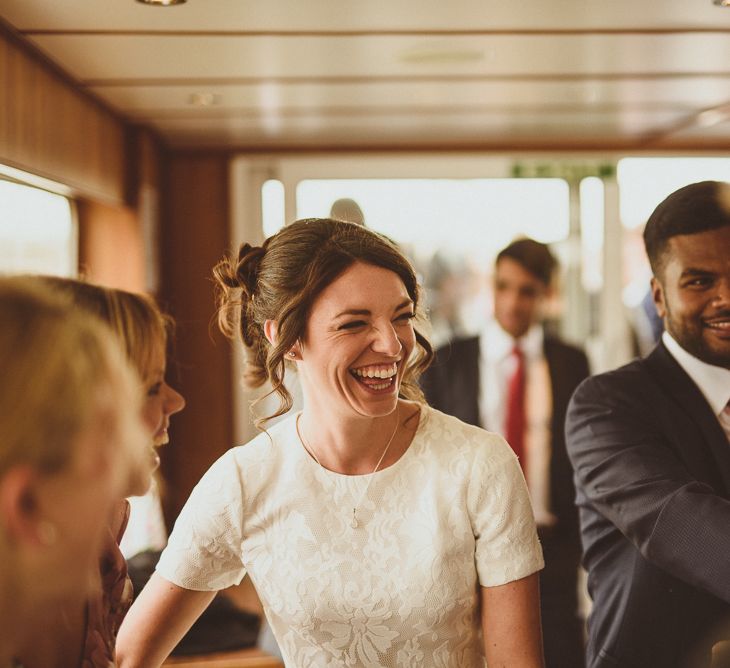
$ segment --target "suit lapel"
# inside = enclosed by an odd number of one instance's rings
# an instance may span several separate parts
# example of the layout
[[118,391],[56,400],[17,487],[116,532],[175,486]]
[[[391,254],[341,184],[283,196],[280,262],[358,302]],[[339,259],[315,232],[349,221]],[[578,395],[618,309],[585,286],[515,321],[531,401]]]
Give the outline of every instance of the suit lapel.
[[[683,411],[696,425],[714,461],[715,467],[725,487],[726,493],[730,493],[730,444],[717,418],[699,389],[661,342],[646,359],[645,362],[663,390],[672,397]],[[696,452],[696,444],[688,443],[686,447]]]

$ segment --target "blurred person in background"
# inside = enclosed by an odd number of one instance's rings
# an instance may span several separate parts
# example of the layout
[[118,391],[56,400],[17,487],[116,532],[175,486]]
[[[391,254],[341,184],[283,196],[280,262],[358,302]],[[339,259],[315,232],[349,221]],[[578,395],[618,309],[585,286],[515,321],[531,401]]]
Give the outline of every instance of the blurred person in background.
[[[78,315],[96,316],[111,328],[142,384],[143,394],[141,414],[147,432],[146,466],[124,492],[117,497],[113,515],[108,524],[107,543],[99,565],[102,585],[101,595],[94,595],[81,605],[75,600],[68,601],[66,606],[47,610],[43,637],[33,638],[18,655],[26,668],[61,666],[76,667],[77,646],[83,645],[83,668],[107,668],[115,663],[114,647],[118,628],[132,601],[132,590],[126,563],[118,545],[125,531],[130,514],[130,503],[123,496],[146,495],[152,483],[152,474],[160,464],[157,449],[168,442],[168,428],[170,417],[184,407],[184,398],[165,381],[167,336],[171,323],[149,296],[58,277],[38,277],[39,284],[68,298]],[[159,498],[155,496],[157,506],[155,519],[162,520]],[[148,518],[136,517],[137,522],[145,523]]]
[[[141,421],[139,383],[110,332],[102,323],[72,308],[70,301],[31,278],[0,278],[0,461],[0,665],[51,668],[59,664],[80,666],[84,639],[79,635],[63,654],[54,653],[27,664],[21,660],[21,649],[45,640],[48,616],[59,618],[72,600],[77,603],[72,610],[83,612],[84,600],[100,595],[99,559],[118,500],[143,473],[147,435]],[[78,619],[65,618],[61,621],[74,624]]]
[[569,400],[574,390],[589,374],[587,358],[582,351],[545,332],[543,325],[544,307],[551,294],[557,263],[547,245],[525,238],[514,241],[497,255],[494,274],[494,316],[480,336],[454,340],[436,351],[435,361],[422,379],[425,395],[431,405],[466,422],[503,435],[519,457],[528,485],[546,565],[540,576],[541,607],[546,664],[548,668],[581,668],[584,663],[583,624],[578,611],[578,578],[581,549],[572,470],[567,454],[564,437],[564,421]]
[[365,219],[362,210],[356,201],[350,198],[341,198],[332,203],[330,214],[330,218],[347,222],[356,223],[354,224],[365,226]]

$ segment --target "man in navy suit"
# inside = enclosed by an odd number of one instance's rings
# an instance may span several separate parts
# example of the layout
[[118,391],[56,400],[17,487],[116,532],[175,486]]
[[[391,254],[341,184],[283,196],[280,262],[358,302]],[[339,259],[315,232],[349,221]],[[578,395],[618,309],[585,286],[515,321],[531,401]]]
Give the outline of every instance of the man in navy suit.
[[[425,375],[422,383],[427,399],[432,406],[464,421],[503,434],[519,455],[530,491],[546,565],[540,576],[541,606],[546,664],[548,668],[582,668],[584,661],[583,625],[577,610],[577,583],[580,555],[580,540],[572,472],[564,441],[564,423],[568,402],[576,387],[588,374],[588,362],[584,353],[544,331],[542,320],[545,303],[550,294],[556,262],[547,246],[534,240],[524,238],[513,242],[499,253],[495,263],[494,286],[494,318],[479,336],[455,340],[437,351],[434,362]],[[515,377],[522,378],[521,401],[516,400]]]
[[666,329],[657,347],[646,357],[613,371],[590,378],[579,387],[570,403],[566,426],[568,452],[574,467],[584,555],[593,610],[589,619],[588,668],[705,668],[711,666],[711,656],[730,635],[730,401],[730,183],[704,182],[683,187],[661,202],[647,222],[643,237],[653,273],[652,284],[653,299]]

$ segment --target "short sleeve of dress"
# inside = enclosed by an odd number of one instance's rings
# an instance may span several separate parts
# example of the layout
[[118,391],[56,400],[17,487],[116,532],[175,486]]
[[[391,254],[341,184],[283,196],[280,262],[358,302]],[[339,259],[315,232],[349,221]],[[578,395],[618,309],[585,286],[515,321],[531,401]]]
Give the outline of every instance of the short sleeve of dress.
[[159,574],[167,580],[183,588],[200,591],[216,591],[241,582],[245,574],[241,552],[244,501],[241,479],[233,451],[229,451],[214,463],[195,487],[176,521],[173,531],[156,567]]
[[501,585],[527,576],[543,568],[544,564],[533,513],[525,481],[517,459],[510,447],[501,437],[492,434],[490,442],[477,450],[469,482],[467,503],[476,541],[475,560],[480,585],[485,587]]

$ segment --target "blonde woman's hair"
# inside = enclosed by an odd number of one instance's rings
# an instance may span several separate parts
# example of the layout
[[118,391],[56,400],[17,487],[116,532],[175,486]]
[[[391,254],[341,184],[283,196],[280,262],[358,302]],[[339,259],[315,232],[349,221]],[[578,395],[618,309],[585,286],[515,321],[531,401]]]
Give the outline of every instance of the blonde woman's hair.
[[172,320],[161,312],[153,299],[145,294],[104,287],[72,279],[48,276],[38,277],[52,288],[68,294],[76,305],[98,316],[109,325],[116,334],[132,365],[138,372],[143,382],[149,382],[151,374],[156,371],[151,365],[156,354],[161,348],[164,354],[168,333],[172,327]]
[[[46,473],[62,471],[72,459],[78,437],[98,418],[101,406],[114,407],[115,400],[119,403],[110,419],[109,428],[129,436],[125,441],[132,447],[139,447],[139,453],[130,451],[131,456],[141,456],[145,438],[138,421],[140,396],[139,383],[109,329],[100,321],[73,307],[68,297],[47,289],[40,281],[30,278],[0,278],[0,440],[0,476],[15,464],[28,464]],[[120,395],[115,398],[109,396],[115,390]]]

